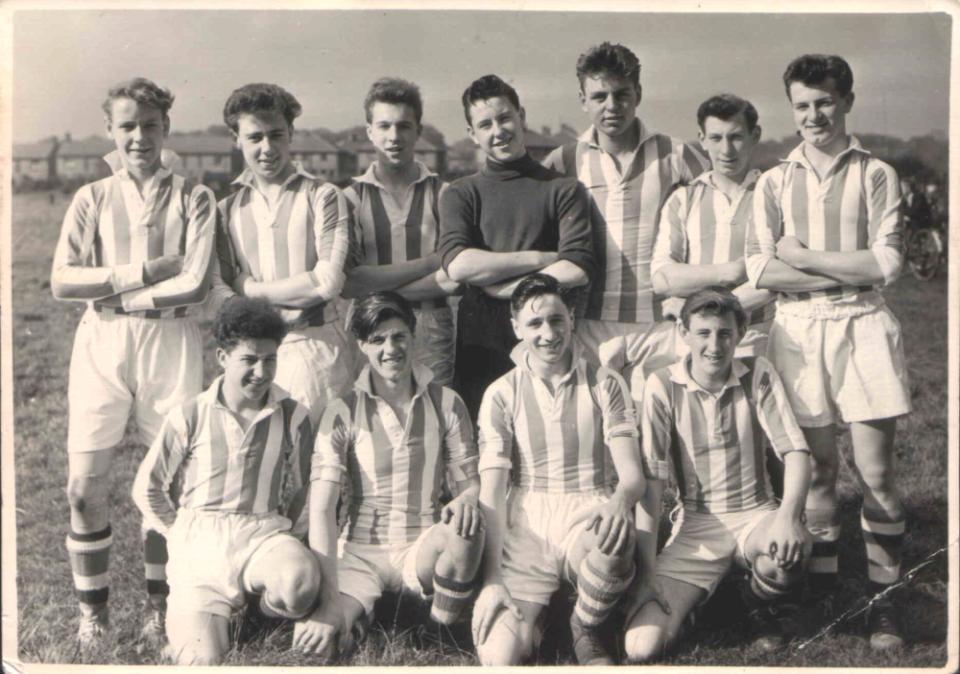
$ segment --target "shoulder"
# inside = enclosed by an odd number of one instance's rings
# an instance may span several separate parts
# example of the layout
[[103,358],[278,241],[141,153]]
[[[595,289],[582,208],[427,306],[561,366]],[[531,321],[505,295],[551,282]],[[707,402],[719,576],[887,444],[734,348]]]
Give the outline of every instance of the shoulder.
[[899,179],[896,170],[888,163],[871,155],[863,155],[864,169],[867,178],[874,183],[881,181],[899,186]]
[[500,404],[504,404],[513,400],[522,373],[519,368],[515,368],[501,376],[488,386],[483,396],[484,403],[491,402],[496,402]]
[[644,387],[644,396],[651,396],[665,400],[669,398],[669,392],[672,387],[670,366],[665,366],[655,370],[648,375]]
[[357,398],[357,392],[352,390],[344,395],[327,403],[323,410],[319,424],[318,432],[322,433],[325,432],[329,433],[336,425],[343,424],[352,425],[353,419],[353,412],[356,406]]

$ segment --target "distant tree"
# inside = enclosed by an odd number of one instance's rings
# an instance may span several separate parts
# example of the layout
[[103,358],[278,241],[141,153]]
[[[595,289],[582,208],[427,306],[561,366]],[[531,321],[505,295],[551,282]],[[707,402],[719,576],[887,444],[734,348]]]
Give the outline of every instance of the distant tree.
[[228,137],[232,135],[232,131],[226,125],[220,124],[215,124],[207,127],[206,133],[213,135],[218,136]]

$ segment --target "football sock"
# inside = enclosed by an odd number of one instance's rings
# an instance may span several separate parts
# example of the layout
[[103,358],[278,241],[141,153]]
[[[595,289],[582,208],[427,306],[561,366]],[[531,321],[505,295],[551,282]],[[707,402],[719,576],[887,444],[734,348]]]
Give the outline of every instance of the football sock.
[[577,581],[577,599],[574,610],[582,624],[591,627],[600,625],[608,616],[629,586],[633,579],[635,569],[632,565],[625,574],[620,576],[606,574],[600,571],[592,564],[588,555],[580,564]]
[[838,541],[841,528],[835,509],[811,509],[806,511],[807,527],[813,537],[813,546],[808,570],[811,586],[815,588],[829,588],[835,584],[838,570]]
[[75,589],[83,610],[88,613],[95,612],[107,603],[109,590],[109,554],[112,543],[111,529],[108,525],[104,530],[88,533],[79,533],[71,530],[66,540],[66,545],[70,560]]
[[447,625],[453,624],[464,610],[469,607],[473,592],[474,581],[460,581],[448,578],[435,574],[433,579],[434,593],[430,614],[431,618],[439,623]]
[[168,555],[166,539],[156,531],[146,530],[144,534],[143,542],[144,562],[147,593],[151,604],[162,604],[169,593],[169,586],[166,579],[165,567],[168,560]]
[[880,510],[875,511],[864,507],[861,514],[861,524],[868,565],[868,579],[872,590],[876,587],[882,588],[895,582],[900,578],[901,551],[905,532],[905,519],[902,515],[892,516]]

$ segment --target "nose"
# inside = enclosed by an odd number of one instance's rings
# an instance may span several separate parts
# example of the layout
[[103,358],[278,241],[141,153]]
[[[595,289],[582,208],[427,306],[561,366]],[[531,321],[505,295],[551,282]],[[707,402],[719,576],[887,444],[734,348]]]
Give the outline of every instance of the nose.
[[138,124],[132,128],[130,135],[133,139],[139,141],[143,136],[142,128]]
[[724,156],[730,156],[734,154],[733,149],[733,142],[729,139],[724,138],[721,143],[721,151]]

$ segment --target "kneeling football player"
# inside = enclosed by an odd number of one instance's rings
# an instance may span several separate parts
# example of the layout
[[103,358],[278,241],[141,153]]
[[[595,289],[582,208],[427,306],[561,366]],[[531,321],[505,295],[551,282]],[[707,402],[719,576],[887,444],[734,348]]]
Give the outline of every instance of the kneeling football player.
[[[383,291],[368,294],[356,300],[349,327],[368,361],[350,393],[326,406],[316,436],[311,475],[310,543],[323,561],[337,560],[324,575],[320,603],[313,617],[298,626],[294,644],[306,650],[332,656],[339,642],[341,652],[349,649],[364,618],[372,615],[375,601],[386,591],[403,592],[432,600],[431,617],[441,624],[453,624],[471,601],[474,578],[480,566],[484,534],[478,503],[477,450],[465,402],[452,390],[432,381],[432,370],[413,359],[416,319],[411,303],[395,292]],[[338,553],[335,509],[343,476],[350,487],[344,503],[347,518]],[[445,475],[451,476],[457,496],[443,507],[439,501]]]
[[567,580],[577,588],[577,601],[571,620],[576,657],[581,664],[613,664],[598,640],[598,630],[635,575],[633,509],[644,488],[637,441],[637,425],[627,386],[617,373],[592,365],[582,357],[579,344],[573,341],[573,315],[571,297],[553,277],[535,272],[522,280],[511,295],[512,327],[520,341],[511,355],[517,367],[495,381],[485,392],[479,418],[481,502],[487,528],[483,589],[474,611],[474,638],[482,665],[516,665],[531,655],[541,635],[540,619],[554,592]]
[[[242,298],[222,306],[214,325],[218,361],[224,372],[203,393],[171,411],[139,469],[133,486],[133,498],[150,526],[167,537],[169,549],[168,576],[170,587],[166,625],[171,655],[178,664],[219,664],[229,647],[228,625],[232,614],[243,607],[246,593],[261,594],[260,607],[267,616],[296,619],[311,612],[320,586],[320,567],[313,553],[290,533],[304,500],[313,434],[306,409],[273,383],[277,365],[277,351],[286,333],[286,323],[267,301]],[[284,494],[292,495],[286,508]]]
[[[787,400],[779,375],[764,357],[734,359],[734,352],[747,327],[747,315],[732,292],[721,286],[712,286],[689,295],[682,308],[680,333],[690,352],[677,363],[653,372],[645,383],[642,418],[642,458],[645,476],[649,480],[639,523],[640,557],[648,572],[632,600],[633,614],[628,621],[625,643],[627,657],[634,662],[656,659],[676,641],[685,618],[699,604],[707,599],[734,564],[747,569],[751,576],[743,591],[752,638],[763,650],[773,650],[782,643],[783,635],[772,607],[788,598],[801,580],[813,543],[804,525],[803,510],[810,479],[810,454]],[[663,482],[668,476],[672,461],[682,507],[670,540],[654,561]],[[784,496],[778,507],[764,465],[763,434],[784,463]]]

